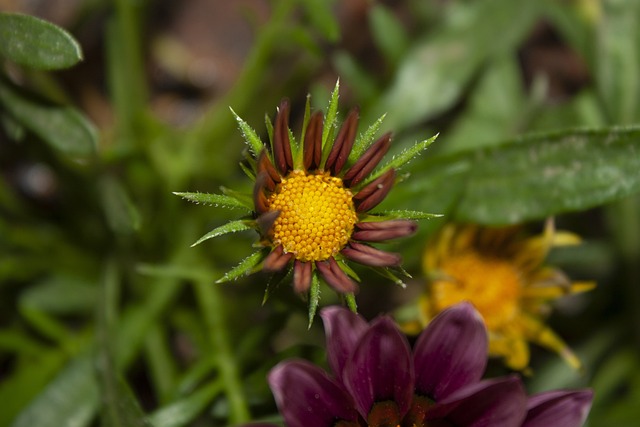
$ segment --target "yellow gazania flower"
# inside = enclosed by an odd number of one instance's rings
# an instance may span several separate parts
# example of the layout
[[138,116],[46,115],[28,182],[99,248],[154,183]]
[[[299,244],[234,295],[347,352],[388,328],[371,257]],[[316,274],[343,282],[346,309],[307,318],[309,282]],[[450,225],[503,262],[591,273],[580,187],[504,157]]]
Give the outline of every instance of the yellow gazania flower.
[[319,111],[311,113],[309,97],[307,101],[301,135],[297,142],[289,126],[290,101],[282,99],[274,123],[267,121],[269,140],[265,142],[240,117],[236,118],[249,147],[241,167],[254,182],[252,196],[224,189],[224,194],[174,193],[191,201],[245,210],[246,216],[216,228],[197,241],[194,245],[223,234],[252,229],[258,232],[257,250],[217,282],[223,282],[261,270],[282,277],[290,277],[296,294],[309,295],[309,314],[312,319],[318,304],[320,279],[346,298],[349,305],[355,310],[354,294],[358,291],[357,276],[348,263],[353,262],[370,267],[384,276],[402,284],[394,272],[402,272],[400,255],[376,248],[373,244],[406,237],[414,233],[417,227],[414,219],[429,218],[435,215],[414,211],[372,211],[386,196],[397,180],[396,171],[429,146],[435,137],[417,143],[385,163],[380,164],[391,145],[391,133],[386,133],[376,140],[374,138],[382,119],[378,120],[362,134],[358,135],[359,112],[356,108],[350,112],[339,129],[336,123],[338,88],[336,83],[326,114]]
[[526,370],[529,364],[529,343],[534,343],[560,354],[573,368],[579,369],[582,364],[559,336],[546,326],[543,319],[550,309],[549,302],[565,295],[589,290],[594,287],[594,282],[572,282],[560,271],[542,264],[552,246],[577,244],[581,240],[571,233],[554,231],[553,221],[548,220],[543,234],[532,237],[522,236],[520,227],[486,228],[470,225],[446,225],[428,245],[423,260],[423,265],[428,277],[427,293],[420,300],[420,312],[422,326],[426,325],[432,317],[448,307],[465,300],[470,301],[483,316],[489,333],[489,355],[503,357],[507,366],[516,370]]

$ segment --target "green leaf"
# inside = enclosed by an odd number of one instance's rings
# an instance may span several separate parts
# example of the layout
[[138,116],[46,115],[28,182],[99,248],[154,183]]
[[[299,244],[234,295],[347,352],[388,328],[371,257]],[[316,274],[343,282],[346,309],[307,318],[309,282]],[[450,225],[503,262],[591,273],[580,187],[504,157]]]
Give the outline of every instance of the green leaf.
[[[23,358],[24,363],[16,363],[11,372],[0,383],[0,400],[2,404],[2,411],[0,411],[0,425],[7,426],[19,413],[25,407],[46,387],[48,383],[63,367],[69,357],[64,350],[57,348],[53,350],[46,350],[38,347],[38,352]],[[19,340],[25,338],[21,336],[15,336]],[[16,361],[22,360],[16,357]],[[4,347],[2,342],[0,347]]]
[[172,193],[196,204],[204,204],[217,207],[222,207],[232,209],[241,209],[250,211],[254,208],[247,205],[245,201],[229,195],[221,195],[208,193],[192,192],[174,192]]
[[231,221],[221,226],[214,229],[200,238],[195,243],[191,245],[193,247],[209,239],[217,237],[225,234],[230,233],[247,230],[253,228],[247,221],[243,220],[234,220],[236,221]]
[[502,224],[542,218],[562,212],[582,210],[613,201],[633,193],[640,191],[640,128],[566,132],[525,138],[519,143],[506,145],[494,150],[490,150],[478,155],[468,179],[468,184],[455,214],[458,219],[489,224]]
[[47,104],[35,100],[23,94],[15,87],[0,79],[0,103],[11,115],[15,120],[31,131],[58,151],[73,157],[85,157],[94,153],[97,145],[98,138],[96,129],[82,114],[72,107]]
[[47,70],[59,69],[71,67],[82,59],[82,52],[80,46],[74,38],[63,29],[51,23],[35,17],[21,14],[0,13],[0,55],[17,63],[32,68]]
[[100,194],[103,208],[108,224],[113,231],[120,234],[127,235],[132,233],[140,228],[141,217],[138,211],[124,187],[120,183],[119,181],[112,177],[105,177],[100,184]]
[[565,212],[583,210],[607,203],[640,191],[640,127],[577,130],[527,136],[489,148],[427,159],[414,165],[414,176],[389,194],[384,206],[402,207],[408,205],[412,208],[437,210],[458,220],[490,225],[504,225],[539,219]]
[[245,274],[249,274],[252,269],[261,262],[264,257],[263,251],[261,250],[255,252],[246,258],[238,265],[226,273],[222,278],[217,280],[216,283],[222,283],[237,279],[239,277]]
[[71,362],[54,380],[46,386],[43,390],[13,422],[10,427],[28,427],[37,426],[44,427],[49,426],[84,427],[88,426],[98,406],[99,398],[99,390],[92,367],[92,360],[88,357],[80,357]]
[[28,288],[20,294],[19,306],[24,306],[33,307],[50,314],[67,314],[90,313],[94,308],[98,297],[96,288],[93,284],[74,277],[52,276]]
[[251,128],[230,106],[230,109],[235,118],[247,144],[255,157],[257,157],[261,153],[264,148],[264,144],[253,128]]

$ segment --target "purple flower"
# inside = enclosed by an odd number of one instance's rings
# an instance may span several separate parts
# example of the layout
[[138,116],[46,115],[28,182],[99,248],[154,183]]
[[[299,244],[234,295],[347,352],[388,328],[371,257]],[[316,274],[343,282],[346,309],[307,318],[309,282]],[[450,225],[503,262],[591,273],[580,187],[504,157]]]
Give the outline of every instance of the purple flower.
[[326,332],[328,360],[333,376],[307,361],[291,360],[280,362],[270,373],[268,379],[278,407],[288,427],[317,427],[476,426],[578,427],[584,421],[592,399],[591,391],[555,391],[527,397],[521,382],[517,375],[481,381],[486,366],[487,336],[483,320],[470,303],[461,303],[444,311],[433,320],[418,339],[412,351],[406,338],[388,316],[379,317],[369,324],[361,317],[341,307],[326,307],[321,313]]

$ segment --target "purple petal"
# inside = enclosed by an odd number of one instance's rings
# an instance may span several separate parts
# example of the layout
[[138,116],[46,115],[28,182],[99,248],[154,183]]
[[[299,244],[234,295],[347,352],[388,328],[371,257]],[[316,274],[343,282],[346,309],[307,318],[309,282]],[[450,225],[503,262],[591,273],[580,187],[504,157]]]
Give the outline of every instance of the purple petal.
[[435,404],[427,413],[426,419],[444,419],[453,424],[469,427],[484,427],[489,426],[512,427],[520,427],[525,417],[527,400],[525,391],[519,378],[515,376],[486,380],[469,385],[460,389],[442,401]]
[[417,340],[414,349],[414,360],[416,376],[416,392],[439,401],[463,386],[479,381],[486,367],[488,346],[486,328],[480,315],[470,303],[460,303],[445,310],[433,319]]
[[593,390],[587,390],[565,391],[559,390],[532,395],[529,399],[527,405],[528,412],[523,427],[580,427],[586,419],[593,399]]
[[353,401],[341,385],[333,380],[320,368],[304,360],[290,360],[279,363],[271,370],[268,376],[268,381],[280,413],[281,413],[288,427],[332,427],[339,420],[353,421],[357,420],[357,413],[353,405]]
[[329,306],[321,310],[320,315],[323,321],[325,331],[328,363],[337,379],[341,382],[342,376],[342,372],[349,357],[353,352],[360,338],[369,327],[368,323],[360,316],[343,307],[335,306]]
[[392,401],[396,403],[400,412],[400,416],[404,416],[409,409],[414,391],[414,378],[413,365],[408,341],[390,318],[385,316],[374,321],[369,328],[361,337],[352,355],[348,360],[343,370],[343,382],[355,401],[356,407],[365,420],[374,403],[382,401]]

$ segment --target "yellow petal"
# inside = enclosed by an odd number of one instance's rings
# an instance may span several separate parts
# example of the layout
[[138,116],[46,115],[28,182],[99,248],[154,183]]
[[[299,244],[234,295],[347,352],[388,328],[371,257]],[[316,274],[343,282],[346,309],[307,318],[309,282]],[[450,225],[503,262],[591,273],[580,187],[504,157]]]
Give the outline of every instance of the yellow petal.
[[579,370],[582,368],[582,363],[561,338],[540,320],[532,316],[522,315],[519,319],[523,328],[523,332],[528,340],[552,351],[558,354],[574,369]]
[[507,335],[491,333],[489,335],[489,355],[501,357],[506,365],[513,370],[522,371],[526,370],[529,364],[530,356],[529,347],[527,341],[516,333]]

